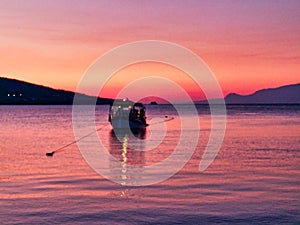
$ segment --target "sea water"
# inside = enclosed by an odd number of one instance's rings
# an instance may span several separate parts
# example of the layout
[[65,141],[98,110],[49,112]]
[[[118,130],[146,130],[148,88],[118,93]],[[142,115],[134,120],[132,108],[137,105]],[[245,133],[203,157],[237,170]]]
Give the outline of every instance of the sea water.
[[[155,129],[163,124],[166,129],[163,142],[152,151],[138,151],[131,149],[115,136],[107,122],[108,106],[96,106],[96,127],[102,127],[97,134],[107,152],[120,162],[116,164],[108,162],[108,171],[113,171],[112,176],[119,176],[124,180],[123,184],[116,183],[96,172],[83,157],[76,143],[56,153],[51,157],[46,157],[45,153],[50,152],[74,141],[72,122],[72,106],[0,106],[0,224],[174,224],[300,224],[300,105],[245,105],[227,106],[227,122],[226,131],[222,146],[212,164],[203,172],[199,172],[199,164],[201,160],[211,132],[211,119],[209,107],[201,105],[197,106],[200,128],[199,139],[190,160],[186,162],[185,166],[168,179],[148,186],[127,186],[125,182],[133,178],[126,175],[126,166],[134,166],[142,171],[146,167],[162,161],[170,156],[180,140],[181,124],[179,116],[171,105],[148,105],[147,110],[148,122],[153,118],[173,118],[166,122],[150,125],[141,138],[145,141],[141,148],[148,145],[147,139]],[[92,143],[88,136],[84,141]],[[83,107],[82,120],[85,120]],[[177,166],[175,162],[169,166]],[[193,140],[183,140],[188,142]]]

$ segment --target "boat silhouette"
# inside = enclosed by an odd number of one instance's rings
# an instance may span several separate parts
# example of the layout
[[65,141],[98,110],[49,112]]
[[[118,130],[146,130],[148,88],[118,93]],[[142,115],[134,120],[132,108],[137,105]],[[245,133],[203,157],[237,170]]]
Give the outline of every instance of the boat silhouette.
[[140,129],[145,129],[148,125],[146,122],[146,110],[145,106],[141,103],[137,102],[137,103],[131,101],[127,99],[122,99],[124,100],[115,100],[110,106],[108,120],[111,124],[114,130],[119,129],[129,129],[133,130]]

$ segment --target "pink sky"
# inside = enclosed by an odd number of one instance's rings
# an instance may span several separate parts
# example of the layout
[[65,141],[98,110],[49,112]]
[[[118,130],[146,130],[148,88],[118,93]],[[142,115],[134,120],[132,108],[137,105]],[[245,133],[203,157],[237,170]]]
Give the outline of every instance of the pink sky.
[[[0,5],[0,76],[13,78],[62,89],[75,90],[81,77],[92,62],[107,51],[121,44],[134,41],[153,39],[174,42],[190,49],[199,55],[208,65],[214,73],[220,84],[224,94],[231,92],[246,94],[262,88],[273,87],[300,82],[300,0],[264,1],[221,1],[132,1],[37,1],[25,1],[1,0]],[[104,97],[112,97],[117,89],[125,85],[128,77],[134,79],[133,75],[123,73],[119,78],[109,84],[103,92]],[[195,99],[200,98],[199,90],[187,79],[183,78],[183,85]],[[157,67],[153,65],[152,71],[157,71]]]

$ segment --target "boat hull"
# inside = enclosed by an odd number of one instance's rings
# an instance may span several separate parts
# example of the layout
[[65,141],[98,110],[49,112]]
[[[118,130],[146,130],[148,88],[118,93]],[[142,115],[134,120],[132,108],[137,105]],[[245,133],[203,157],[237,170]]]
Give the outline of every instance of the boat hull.
[[118,119],[116,118],[111,121],[111,122],[113,129],[145,129],[146,127],[146,126],[142,121],[138,120],[134,120]]

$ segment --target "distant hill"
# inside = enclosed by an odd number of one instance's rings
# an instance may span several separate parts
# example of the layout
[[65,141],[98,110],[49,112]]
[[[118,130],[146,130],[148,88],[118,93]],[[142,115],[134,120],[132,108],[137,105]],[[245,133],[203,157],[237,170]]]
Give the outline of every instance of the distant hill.
[[241,95],[234,93],[228,94],[225,98],[226,105],[227,104],[300,104],[300,83],[298,84],[288,85],[275,88],[263,89],[255,92],[255,93],[248,95]]
[[[8,78],[0,78],[0,105],[14,105],[18,104],[31,105],[69,105],[73,104],[73,100],[75,93],[70,91],[58,90],[51,88],[22,81]],[[90,96],[82,94],[79,94],[80,99],[86,104],[92,104],[96,100],[95,97]],[[114,101],[111,99],[97,98],[97,104],[110,104]]]
[[[55,89],[22,81],[8,78],[0,78],[0,105],[16,105],[20,104],[29,105],[72,105],[75,93],[70,91],[60,90]],[[249,95],[241,95],[234,93],[228,94],[225,98],[226,104],[300,104],[300,83],[298,84],[288,85],[275,88],[263,89]],[[95,97],[82,94],[78,94],[84,104],[93,104]],[[97,98],[97,104],[111,104],[114,99]],[[205,104],[209,103],[206,100],[195,102],[199,104]],[[211,101],[218,103],[217,99]]]

